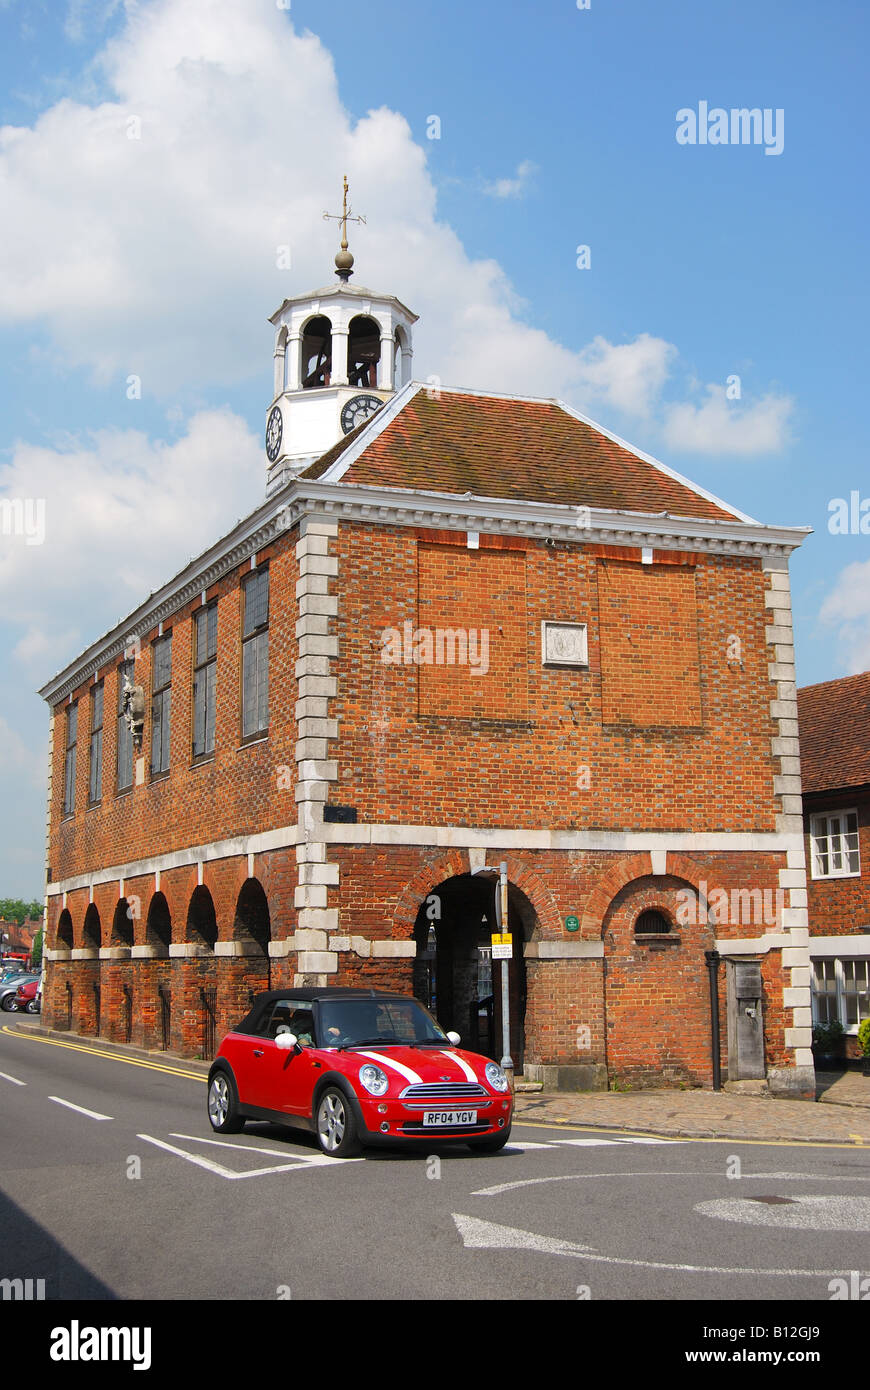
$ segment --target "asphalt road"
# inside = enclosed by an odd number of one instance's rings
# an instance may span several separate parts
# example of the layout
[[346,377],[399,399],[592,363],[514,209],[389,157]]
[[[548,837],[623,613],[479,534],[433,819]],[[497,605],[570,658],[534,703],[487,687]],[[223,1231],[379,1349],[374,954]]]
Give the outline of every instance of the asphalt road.
[[97,1056],[88,1044],[68,1044],[18,1032],[16,1021],[3,1018],[0,1035],[0,1277],[46,1279],[46,1299],[442,1299],[831,1300],[831,1280],[870,1275],[870,1152],[853,1146],[677,1141],[551,1125],[516,1125],[508,1149],[490,1158],[433,1146],[429,1154],[375,1152],[358,1161],[322,1157],[315,1143],[267,1124],[249,1124],[239,1136],[216,1137],[206,1119],[204,1079],[181,1063]]

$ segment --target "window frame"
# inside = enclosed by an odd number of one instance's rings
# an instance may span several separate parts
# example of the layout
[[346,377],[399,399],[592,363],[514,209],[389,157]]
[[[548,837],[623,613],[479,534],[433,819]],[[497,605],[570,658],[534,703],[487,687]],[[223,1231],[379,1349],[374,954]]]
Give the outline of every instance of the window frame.
[[[216,746],[217,661],[218,625],[218,600],[216,599],[196,610],[193,614],[191,709],[191,759],[193,766],[213,759]],[[204,708],[203,717],[205,746],[201,752],[196,750],[197,728],[197,680],[204,680],[203,695]],[[199,662],[199,626],[202,619],[205,623],[205,641],[206,655],[204,661]],[[214,651],[210,654],[209,631],[212,613],[214,617]],[[211,747],[208,746],[209,708],[211,709]],[[211,680],[211,701],[209,704],[209,684]]]
[[[91,688],[91,725],[89,742],[88,791],[88,807],[97,806],[102,803],[103,761],[103,733],[105,721],[105,689],[104,680],[100,679]],[[99,724],[96,723],[97,713],[97,696],[99,692]],[[98,774],[95,787],[94,771],[98,764]]]
[[[815,881],[861,877],[860,848],[860,824],[857,807],[811,812],[809,830],[811,879]],[[838,852],[845,862],[854,853],[857,859],[857,868],[832,868],[833,855],[832,840],[835,834],[840,838],[841,846]],[[821,871],[819,864],[823,853],[818,847],[820,841],[825,841],[827,846],[824,852],[828,861],[827,871]],[[855,832],[848,830],[849,816],[855,817]],[[854,851],[848,847],[848,837],[853,834],[855,838]],[[841,828],[835,831],[829,828],[834,819],[840,823]],[[824,824],[824,831],[820,833],[819,824]]]
[[67,704],[66,711],[64,758],[64,772],[62,816],[65,820],[75,815],[76,776],[78,727],[78,699]]
[[[161,779],[169,775],[171,758],[171,702],[172,680],[172,630],[156,638],[152,643],[151,742],[150,757],[150,776],[152,781]],[[168,651],[168,675],[161,685],[155,685],[158,669],[158,663],[164,651]],[[156,767],[154,759],[157,742],[155,731],[159,726],[160,732],[160,756],[161,766]],[[160,709],[159,724],[155,714],[158,704]]]
[[[835,1021],[841,1022],[846,1034],[852,1036],[857,1035],[859,1026],[865,1017],[870,1017],[870,958],[862,956],[851,956],[847,951],[841,956],[823,956],[811,958],[811,987],[812,1017],[814,1025]],[[846,989],[846,965],[857,967],[854,972],[856,979],[862,966],[868,989],[851,990]],[[817,969],[834,966],[834,989],[818,990],[817,985]],[[847,1021],[847,995],[855,997],[857,1019],[853,1024]],[[833,1017],[822,1019],[818,1001],[823,999],[829,1003],[833,1001]],[[867,995],[866,1012],[861,1014],[860,999],[862,993]],[[829,1007],[825,1012],[831,1012]]]
[[[271,590],[268,564],[264,565],[244,576],[241,586],[242,593],[240,683],[240,741],[242,746],[261,740],[269,736],[269,612],[271,597]],[[259,723],[261,716],[259,687],[257,693],[256,727],[249,733],[245,733],[247,708],[245,695],[246,685],[246,651],[248,647],[257,652],[258,672],[260,668],[260,652],[265,647],[265,723]],[[255,583],[264,581],[266,586],[265,618],[246,632],[248,593]]]

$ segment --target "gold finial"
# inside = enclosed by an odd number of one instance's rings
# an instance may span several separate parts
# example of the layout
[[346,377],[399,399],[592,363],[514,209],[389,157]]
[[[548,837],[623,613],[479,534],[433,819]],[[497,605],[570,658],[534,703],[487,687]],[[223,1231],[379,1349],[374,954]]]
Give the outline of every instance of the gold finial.
[[340,251],[336,254],[335,261],[338,276],[346,283],[353,271],[354,257],[348,250],[347,229],[348,221],[366,224],[366,218],[361,215],[352,216],[347,200],[349,187],[346,173],[343,177],[343,209],[341,215],[324,212],[323,216],[324,220],[338,220],[341,224],[342,234]]

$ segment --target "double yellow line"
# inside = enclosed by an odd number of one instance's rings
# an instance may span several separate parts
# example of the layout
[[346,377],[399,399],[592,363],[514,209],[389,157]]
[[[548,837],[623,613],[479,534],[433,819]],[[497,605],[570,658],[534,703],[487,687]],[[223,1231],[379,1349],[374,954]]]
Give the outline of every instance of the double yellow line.
[[54,1046],[126,1064],[199,1081],[203,1083],[207,1083],[207,1077],[198,1072],[187,1070],[180,1066],[171,1066],[160,1062],[126,1056],[100,1048],[45,1037],[2,1025],[2,1032],[19,1039],[34,1041],[45,1045]]

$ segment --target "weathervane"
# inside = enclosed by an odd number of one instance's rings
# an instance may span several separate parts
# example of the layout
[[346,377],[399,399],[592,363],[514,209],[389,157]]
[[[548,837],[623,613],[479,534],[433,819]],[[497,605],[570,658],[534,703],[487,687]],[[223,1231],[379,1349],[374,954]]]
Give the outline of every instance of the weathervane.
[[349,221],[366,225],[366,219],[363,215],[352,216],[348,205],[347,198],[349,185],[346,174],[343,178],[343,209],[341,215],[324,212],[323,216],[324,220],[336,220],[341,223],[342,229],[341,250],[336,254],[335,261],[338,276],[346,283],[353,272],[354,256],[348,251],[347,225]]

